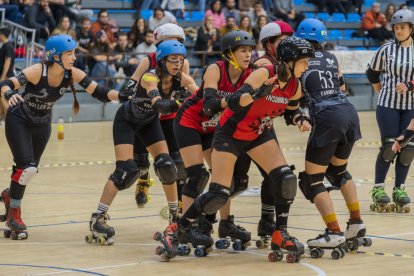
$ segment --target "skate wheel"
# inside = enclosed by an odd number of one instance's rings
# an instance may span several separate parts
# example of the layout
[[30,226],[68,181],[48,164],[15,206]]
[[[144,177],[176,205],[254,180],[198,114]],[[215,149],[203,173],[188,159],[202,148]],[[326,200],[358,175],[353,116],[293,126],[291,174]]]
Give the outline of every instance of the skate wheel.
[[286,255],[286,262],[288,263],[292,263],[296,262],[296,255],[290,253]]
[[256,243],[256,247],[260,249],[264,249],[265,248],[264,245],[265,245],[264,241],[260,240],[257,240]]
[[341,253],[338,249],[334,249],[331,254],[332,259],[335,259],[336,260],[340,258],[341,254]]
[[406,213],[409,213],[410,211],[410,206],[407,206],[404,208]]
[[268,259],[271,263],[272,262],[280,261],[276,255],[276,254],[272,252],[268,254]]
[[313,247],[310,251],[310,254],[311,258],[316,258],[314,259],[319,258],[321,257],[320,252],[318,249],[314,248]]
[[396,205],[396,212],[401,213],[402,211],[402,209],[400,205]]
[[219,249],[224,249],[228,248],[230,244],[228,240],[224,239],[222,239],[215,242],[215,244],[216,248]]
[[191,249],[186,245],[181,245],[183,246],[179,246],[177,252],[178,250],[178,255],[181,256],[188,255],[191,251]]
[[237,251],[241,251],[243,250],[243,246],[242,246],[241,242],[234,242],[232,245],[233,250]]
[[370,247],[372,244],[372,239],[368,238],[366,238],[364,237],[362,241],[362,245],[365,247]]
[[161,254],[161,259],[166,262],[169,262],[170,261],[170,257],[164,254],[162,256]]
[[11,239],[13,240],[17,240],[18,238],[18,233],[14,231],[12,231],[11,234]]
[[162,234],[159,232],[155,232],[153,236],[153,240],[158,241],[160,241],[162,238]]
[[187,249],[185,253],[185,255],[189,255],[191,252],[191,248],[189,247],[187,247]]
[[324,250],[322,248],[318,248],[319,253],[319,257],[322,257],[324,254]]
[[4,238],[10,238],[11,234],[11,231],[9,230],[4,230]]
[[165,250],[162,246],[158,246],[157,248],[156,246],[155,253],[157,255],[162,255],[165,251]]
[[204,257],[206,255],[203,248],[198,247],[198,248],[195,249],[194,254],[195,256],[200,257]]
[[389,206],[390,211],[395,211],[396,209],[396,205],[393,203],[392,202]]
[[374,204],[370,204],[370,210],[372,211],[376,211],[376,205]]
[[91,244],[92,243],[94,238],[93,235],[94,234],[89,234],[85,236],[85,242],[89,244]]
[[346,250],[344,248],[340,248],[341,255],[340,258],[343,258],[346,254]]
[[103,236],[99,236],[97,239],[97,243],[101,246],[105,245],[106,241],[106,238]]

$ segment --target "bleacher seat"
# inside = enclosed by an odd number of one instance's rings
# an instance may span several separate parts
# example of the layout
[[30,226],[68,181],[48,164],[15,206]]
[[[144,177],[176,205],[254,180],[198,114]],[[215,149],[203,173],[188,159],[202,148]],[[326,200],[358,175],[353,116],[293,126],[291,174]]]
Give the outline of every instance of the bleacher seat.
[[294,0],[294,5],[302,5],[306,4],[305,1],[306,0]]
[[335,22],[343,22],[347,21],[345,19],[345,17],[343,13],[333,13],[332,18],[332,20],[330,21]]
[[348,16],[347,22],[361,22],[361,18],[359,14],[355,13],[349,13]]
[[203,21],[205,16],[205,12],[203,11],[192,11],[191,14],[190,20],[193,21]]
[[311,12],[304,12],[303,15],[307,18],[315,18],[315,13]]
[[343,38],[343,34],[341,30],[328,30],[328,38],[329,40],[333,40],[342,39]]
[[317,14],[317,19],[318,19],[325,22],[329,21],[331,16],[328,13],[324,12],[320,12],[318,13]]
[[148,20],[153,14],[153,10],[141,10],[140,14],[141,16],[144,20]]

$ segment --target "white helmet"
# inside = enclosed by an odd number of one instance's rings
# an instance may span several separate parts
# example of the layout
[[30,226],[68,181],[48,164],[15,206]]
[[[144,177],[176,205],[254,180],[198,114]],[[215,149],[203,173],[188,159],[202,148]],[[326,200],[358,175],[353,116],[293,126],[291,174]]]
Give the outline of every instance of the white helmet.
[[182,28],[179,26],[175,24],[171,23],[167,23],[157,27],[154,31],[154,42],[156,45],[161,42],[169,38],[179,38],[183,40],[184,42],[185,38],[185,34]]
[[267,24],[261,29],[259,37],[260,42],[263,43],[264,40],[273,37],[282,35],[280,27],[277,23],[273,22],[272,22]]

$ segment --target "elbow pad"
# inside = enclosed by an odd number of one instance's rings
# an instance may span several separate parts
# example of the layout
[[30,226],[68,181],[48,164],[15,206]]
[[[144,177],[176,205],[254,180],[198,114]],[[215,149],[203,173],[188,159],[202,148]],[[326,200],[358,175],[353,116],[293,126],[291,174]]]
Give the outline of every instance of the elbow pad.
[[251,85],[247,84],[243,84],[239,89],[239,90],[233,93],[226,98],[227,103],[229,108],[233,111],[236,112],[244,108],[240,104],[240,99],[242,95],[243,94],[247,93],[251,95],[253,92],[254,94],[254,90]]
[[378,71],[376,71],[370,68],[369,68],[366,70],[366,74],[368,79],[371,84],[375,84],[380,82],[380,78],[379,78],[381,73]]
[[14,81],[9,80],[11,79],[7,79],[0,82],[0,90],[3,87],[7,86],[12,90],[16,89],[15,88],[15,86],[13,82]]
[[108,99],[108,94],[110,90],[109,88],[98,85],[97,85],[94,91],[91,95],[98,100],[105,103],[110,101],[109,97]]
[[173,99],[160,99],[156,101],[153,106],[157,112],[162,114],[165,115],[173,113],[177,111],[179,107],[177,102]]
[[89,77],[85,75],[85,76],[79,83],[79,85],[85,89],[92,83],[92,81]]
[[208,99],[204,100],[204,102],[203,111],[206,116],[211,117],[222,110],[221,105],[221,98],[215,98],[211,99]]
[[137,81],[130,79],[127,84],[127,85],[122,88],[118,95],[119,102],[123,103],[129,100],[129,97],[132,97],[134,94],[134,89],[137,83]]

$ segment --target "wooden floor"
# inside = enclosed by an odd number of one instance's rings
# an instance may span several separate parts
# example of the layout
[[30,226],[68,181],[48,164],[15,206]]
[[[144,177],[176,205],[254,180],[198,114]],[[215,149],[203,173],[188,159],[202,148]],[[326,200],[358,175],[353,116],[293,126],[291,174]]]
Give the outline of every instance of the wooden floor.
[[[207,258],[196,258],[192,254],[187,257],[178,257],[165,264],[153,253],[157,243],[152,240],[152,233],[165,228],[166,222],[158,214],[166,202],[159,181],[150,191],[152,196],[151,201],[145,208],[138,209],[135,204],[133,188],[119,193],[110,210],[110,224],[116,228],[115,244],[111,247],[86,244],[83,239],[88,232],[88,222],[91,214],[96,208],[104,183],[114,168],[114,156],[112,142],[112,122],[65,124],[65,140],[59,142],[56,138],[56,126],[39,168],[39,173],[27,188],[23,204],[23,219],[29,227],[29,239],[22,241],[0,239],[0,275],[52,275],[56,274],[129,275],[204,275],[218,273],[233,275],[347,275],[354,273],[367,275],[414,275],[414,225],[413,214],[380,214],[369,211],[370,189],[373,183],[374,165],[379,145],[378,132],[373,112],[360,113],[363,135],[363,139],[359,141],[350,160],[349,169],[356,181],[362,208],[363,218],[367,226],[367,232],[374,240],[371,248],[361,248],[359,253],[347,254],[342,260],[332,260],[329,254],[320,259],[305,258],[295,265],[284,262],[270,263],[267,259],[268,250],[259,250],[252,246],[243,252],[234,252],[230,249],[221,251],[215,249]],[[299,191],[298,196],[292,207],[289,221],[290,233],[304,243],[325,229],[324,224],[315,207],[303,198]],[[252,232],[255,240],[260,211],[259,185],[261,181],[257,169],[252,167],[249,191],[232,202],[237,222]],[[297,172],[304,169],[304,151],[307,135],[299,133],[295,127],[287,128],[281,120],[276,120],[276,129],[287,160],[297,166]],[[4,137],[4,124],[0,128],[0,189],[7,188],[10,177],[11,155]],[[348,216],[347,209],[338,192],[332,194],[341,226],[344,230]],[[407,192],[414,198],[413,172],[409,172]],[[391,167],[386,189],[391,194],[394,171]]]

